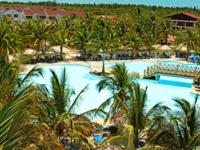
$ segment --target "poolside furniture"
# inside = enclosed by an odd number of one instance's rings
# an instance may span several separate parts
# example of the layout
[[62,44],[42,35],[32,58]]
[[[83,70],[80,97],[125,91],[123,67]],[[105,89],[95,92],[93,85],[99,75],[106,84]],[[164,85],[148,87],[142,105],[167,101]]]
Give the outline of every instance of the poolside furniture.
[[168,52],[167,52],[163,53],[162,59],[163,58],[171,58],[171,57]]
[[151,58],[156,58],[156,54],[154,53],[152,53],[151,56]]
[[191,62],[195,63],[195,58],[194,54],[191,54],[191,56],[189,56],[188,61]]
[[103,136],[97,135],[93,135],[93,140],[97,141],[97,142],[101,143],[105,140],[101,137]]
[[125,54],[122,54],[121,57],[122,60],[125,60]]
[[199,56],[197,54],[195,57],[195,62],[196,64],[199,60]]
[[116,58],[119,60],[121,59],[121,55],[119,53]]
[[179,57],[178,53],[176,51],[174,54],[175,57]]
[[58,62],[59,61],[56,56],[53,56],[51,60],[53,62]]
[[151,58],[145,53],[143,53],[142,56],[142,58],[147,59]]
[[113,60],[116,60],[117,58],[116,54],[113,54],[112,57]]
[[90,60],[91,59],[90,55],[87,55],[85,56],[86,60]]
[[136,55],[136,58],[142,59],[142,58],[141,54],[140,56],[138,52]]
[[103,60],[102,55],[98,55],[97,60],[102,60],[102,58]]
[[127,60],[129,60],[131,58],[128,53],[127,55],[126,53],[125,58]]

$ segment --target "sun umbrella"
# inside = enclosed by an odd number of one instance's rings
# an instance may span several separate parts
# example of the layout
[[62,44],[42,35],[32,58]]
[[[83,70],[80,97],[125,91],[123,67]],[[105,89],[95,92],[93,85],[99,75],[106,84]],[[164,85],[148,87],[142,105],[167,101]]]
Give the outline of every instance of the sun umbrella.
[[28,48],[30,49],[26,49],[24,52],[24,54],[28,55],[32,55],[36,54],[36,50],[32,49]]
[[152,46],[153,48],[157,49],[162,46],[160,44],[156,44]]
[[93,139],[94,140],[101,143],[104,141],[102,137],[100,136],[94,136]]
[[167,45],[163,45],[158,48],[158,49],[166,51],[167,50],[173,50]]
[[187,51],[187,46],[186,46],[182,44],[181,44],[176,48],[179,50],[183,51]]
[[10,55],[8,57],[9,62],[11,62],[15,60],[16,58],[14,56]]
[[[60,46],[52,46],[54,47],[50,48],[50,50],[53,50],[59,53],[60,53]],[[70,51],[70,50],[64,47],[63,46],[62,52],[65,53],[69,53]]]

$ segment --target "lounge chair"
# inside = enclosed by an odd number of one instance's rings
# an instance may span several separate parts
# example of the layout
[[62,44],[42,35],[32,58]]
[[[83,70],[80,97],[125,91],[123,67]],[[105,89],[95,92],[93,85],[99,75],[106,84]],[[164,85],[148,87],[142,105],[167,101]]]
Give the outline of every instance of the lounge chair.
[[137,53],[136,56],[136,58],[142,59],[142,56]]
[[102,60],[102,55],[98,55],[97,60]]
[[164,53],[163,52],[162,58],[171,58],[168,52]]
[[58,60],[56,56],[53,56],[52,58],[52,62],[58,62]]
[[151,53],[151,58],[156,58],[157,54],[153,53],[152,55]]
[[175,57],[179,57],[178,53],[176,51],[174,54]]
[[194,63],[195,62],[195,58],[194,54],[191,54],[191,55],[188,59],[189,62],[193,62]]
[[121,59],[121,55],[119,53],[116,58],[119,60]]
[[195,62],[196,64],[199,60],[199,56],[197,54],[195,57]]
[[125,60],[126,56],[125,58],[125,54],[122,54],[121,57],[122,60]]
[[143,53],[142,56],[142,58],[147,59],[151,58],[145,53]]
[[90,55],[87,55],[85,56],[86,60],[90,60],[91,59]]
[[116,60],[117,58],[116,54],[113,54],[112,57],[113,60]]
[[126,60],[129,60],[130,58],[129,54],[126,54],[125,57]]

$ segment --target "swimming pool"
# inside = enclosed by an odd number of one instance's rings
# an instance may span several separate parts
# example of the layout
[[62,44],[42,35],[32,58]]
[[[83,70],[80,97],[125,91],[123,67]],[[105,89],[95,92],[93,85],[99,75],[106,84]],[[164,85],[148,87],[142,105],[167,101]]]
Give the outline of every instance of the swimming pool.
[[[154,62],[126,62],[126,65],[130,73],[131,72],[138,72],[140,74],[144,74],[144,70],[149,66],[151,66],[158,63],[169,64],[179,65],[190,66],[197,66],[197,64],[193,64],[189,63],[188,64],[184,64],[180,62],[174,61],[156,61]],[[117,63],[115,62],[110,62],[106,64],[107,67],[111,67]],[[119,63],[124,63],[122,62],[116,62]]]
[[[87,66],[66,64],[67,65],[47,66],[42,66],[44,73],[44,78],[41,77],[33,78],[34,83],[45,84],[49,89],[50,81],[50,73],[49,69],[55,70],[57,74],[61,74],[61,72],[64,67],[66,68],[69,80],[69,84],[74,88],[77,94],[89,83],[89,90],[84,93],[83,97],[84,99],[78,109],[74,110],[78,114],[97,107],[105,100],[111,96],[110,92],[105,90],[99,93],[96,88],[96,84],[102,79],[100,77],[90,74],[91,68]],[[190,93],[191,88],[193,79],[191,78],[186,78],[175,76],[167,76],[161,74],[160,80],[156,81],[144,79],[136,79],[141,85],[144,89],[148,85],[147,95],[148,93],[148,108],[152,107],[155,103],[161,102],[173,109],[173,103],[172,98],[177,97],[188,99],[192,102],[194,99],[195,95]],[[147,63],[131,62],[126,64],[129,70],[134,70],[137,66],[143,73],[142,69],[146,68],[150,64],[154,63]],[[116,63],[109,63],[105,66],[111,66]],[[172,63],[174,62],[169,62]]]

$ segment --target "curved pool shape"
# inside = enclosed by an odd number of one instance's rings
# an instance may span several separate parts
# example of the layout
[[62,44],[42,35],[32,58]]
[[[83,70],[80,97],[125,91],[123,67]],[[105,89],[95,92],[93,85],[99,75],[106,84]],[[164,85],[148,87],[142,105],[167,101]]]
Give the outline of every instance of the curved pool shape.
[[[44,78],[41,77],[33,78],[33,82],[41,84],[46,84],[47,87],[50,88],[50,74],[51,76],[49,69],[55,70],[57,74],[61,75],[61,72],[64,67],[66,68],[69,80],[69,84],[75,89],[77,95],[88,83],[89,85],[89,90],[85,92],[83,96],[83,100],[79,107],[74,112],[78,114],[94,108],[96,108],[105,100],[111,96],[110,92],[105,90],[99,93],[96,88],[96,84],[100,81],[101,77],[96,76],[88,73],[91,71],[91,68],[79,65],[72,65],[66,64],[68,65],[52,66],[44,66],[42,67],[44,71]],[[140,84],[142,88],[148,87],[147,93],[148,95],[148,102],[147,109],[148,109],[154,105],[159,102],[164,102],[162,103],[172,108],[173,108],[174,103],[172,99],[172,98],[177,97],[184,98],[189,100],[193,103],[195,95],[191,94],[190,91],[192,84],[193,78],[174,77],[161,75],[160,79],[157,81],[150,80],[144,79],[134,79],[132,80],[137,80]],[[136,62],[138,63],[125,63],[128,67],[128,69],[132,69],[136,67],[133,66],[141,66],[145,67],[148,65],[153,63],[142,63]],[[71,99],[74,100],[75,96]],[[106,64],[108,65],[106,66],[110,65],[112,64]]]

